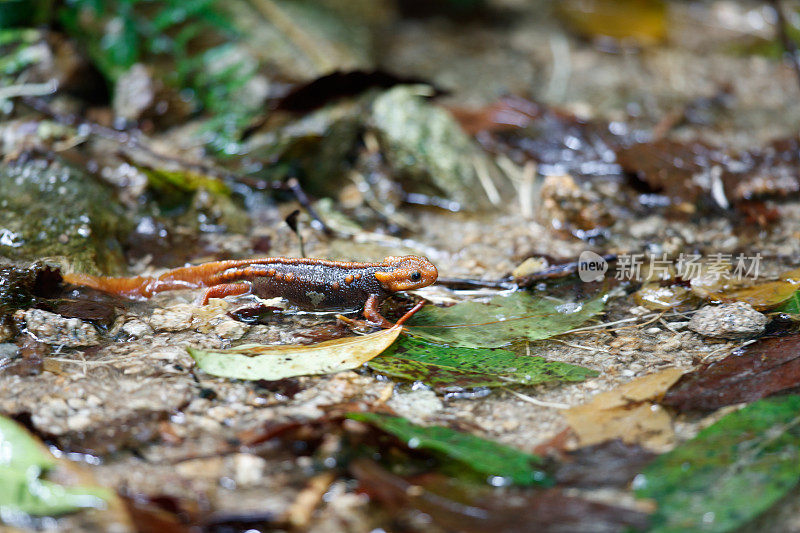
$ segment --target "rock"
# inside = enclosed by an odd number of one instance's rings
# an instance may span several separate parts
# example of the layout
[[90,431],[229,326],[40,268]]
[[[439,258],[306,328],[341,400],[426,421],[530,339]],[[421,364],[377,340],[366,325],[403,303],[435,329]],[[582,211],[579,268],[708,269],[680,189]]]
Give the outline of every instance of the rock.
[[[484,153],[464,131],[448,111],[427,101],[424,97],[427,87],[421,86],[400,85],[387,91],[376,98],[373,104],[371,121],[377,134],[387,161],[392,169],[403,178],[403,186],[406,191],[439,195],[455,201],[467,208],[475,209],[501,200],[500,192],[508,185],[492,179],[490,169],[492,165]],[[482,184],[476,167],[487,174],[486,179],[493,184]]]
[[194,306],[187,304],[178,304],[170,307],[155,309],[152,314],[149,321],[151,327],[156,331],[163,331],[176,332],[191,329],[192,325],[193,312]]
[[153,328],[143,321],[137,318],[133,318],[132,320],[125,322],[121,329],[122,332],[127,335],[134,338],[140,338],[153,333]]
[[124,264],[120,241],[127,233],[129,224],[124,212],[107,187],[84,172],[58,162],[39,159],[20,163],[0,164],[0,256],[20,260],[32,260],[50,256],[61,256],[67,258],[75,269],[94,274],[119,272]]
[[728,339],[741,339],[756,336],[763,331],[768,320],[766,316],[754,310],[749,304],[742,302],[703,307],[692,317],[688,325],[689,329],[703,336]]
[[92,346],[100,343],[100,338],[96,329],[90,324],[75,318],[65,318],[59,315],[38,309],[30,309],[26,311],[17,311],[14,316],[17,320],[23,320],[29,333],[33,335],[37,340],[46,344],[70,347]]

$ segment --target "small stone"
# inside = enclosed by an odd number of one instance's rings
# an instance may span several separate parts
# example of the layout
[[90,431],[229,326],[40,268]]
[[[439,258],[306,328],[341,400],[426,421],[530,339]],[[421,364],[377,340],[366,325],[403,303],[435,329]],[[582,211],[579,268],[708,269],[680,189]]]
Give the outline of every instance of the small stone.
[[67,418],[67,426],[70,430],[75,431],[81,431],[87,429],[91,424],[91,419],[87,413],[81,412]]
[[219,336],[221,338],[229,340],[237,340],[244,336],[244,335],[250,327],[246,324],[232,319],[227,319],[221,321],[213,326],[212,332]]
[[752,308],[749,304],[742,302],[703,307],[693,316],[688,325],[689,329],[703,336],[728,339],[741,339],[756,336],[763,331],[768,320],[766,316]]
[[65,318],[57,314],[37,309],[29,309],[23,313],[19,312],[15,313],[15,318],[20,318],[25,321],[27,329],[35,338],[41,342],[52,345],[59,345],[69,347],[92,346],[100,343],[100,338],[95,327],[76,318]]
[[240,453],[233,456],[234,468],[234,479],[237,485],[241,487],[253,486],[263,478],[267,463],[263,458],[255,455],[244,453]]
[[124,324],[122,327],[122,332],[131,337],[136,338],[140,338],[153,333],[153,328],[146,323],[138,319],[132,319]]
[[169,331],[174,332],[186,330],[192,328],[193,306],[185,304],[180,304],[167,308],[154,310],[150,319],[150,326],[157,331]]
[[444,408],[443,403],[431,389],[418,389],[405,392],[396,392],[386,404],[400,415],[410,420],[415,423],[424,423],[432,416]]
[[14,329],[11,325],[0,322],[0,343],[10,340],[14,337],[16,333]]

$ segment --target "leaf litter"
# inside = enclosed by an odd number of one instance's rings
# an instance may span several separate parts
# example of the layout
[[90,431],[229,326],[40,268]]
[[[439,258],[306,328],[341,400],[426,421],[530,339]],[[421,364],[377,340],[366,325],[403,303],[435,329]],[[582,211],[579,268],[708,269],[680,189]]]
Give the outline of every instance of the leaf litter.
[[669,389],[660,403],[684,411],[693,410],[710,411],[728,405],[753,401],[800,386],[800,333],[782,337],[763,338],[736,351],[719,361],[705,365],[698,369],[684,375]]
[[603,311],[606,296],[597,296],[582,302],[569,302],[532,295],[526,291],[517,291],[507,295],[497,295],[486,304],[475,302],[466,302],[443,308],[428,306],[415,315],[408,325],[408,334],[434,343],[469,348],[498,348],[522,340],[534,341],[548,338],[571,331]]
[[656,403],[664,394],[670,386],[676,382],[683,373],[680,369],[671,368],[635,379],[610,391],[598,394],[587,403],[563,411],[564,416],[577,435],[581,445],[586,446],[602,443],[607,440],[619,438],[629,444],[638,444],[657,451],[662,451],[672,444],[674,437],[671,416]]
[[428,450],[459,462],[472,469],[486,476],[487,480],[499,480],[500,485],[510,483],[526,486],[535,485],[545,486],[552,485],[552,480],[540,467],[543,462],[541,458],[501,444],[442,426],[425,427],[416,425],[402,418],[373,413],[349,413],[347,418],[371,424],[399,438],[410,448]]
[[42,516],[63,514],[86,508],[102,509],[106,507],[106,502],[114,497],[113,492],[101,487],[91,486],[67,486],[44,479],[44,475],[58,467],[59,461],[38,441],[16,422],[4,417],[0,417],[0,496],[0,514],[4,522],[23,520],[26,515]]
[[471,348],[443,346],[416,338],[403,336],[379,357],[368,362],[368,366],[374,371],[395,378],[422,382],[440,392],[479,387],[499,387],[517,384],[524,385],[534,385],[552,382],[577,382],[599,375],[597,371],[557,361],[549,361],[541,357],[518,355],[511,351],[503,349]]
[[800,396],[791,395],[760,400],[725,416],[714,424],[702,430],[695,438],[656,458],[633,483],[638,496],[655,499],[659,507],[653,517],[653,532],[701,531],[720,532],[735,530],[765,511],[797,485],[800,475]]

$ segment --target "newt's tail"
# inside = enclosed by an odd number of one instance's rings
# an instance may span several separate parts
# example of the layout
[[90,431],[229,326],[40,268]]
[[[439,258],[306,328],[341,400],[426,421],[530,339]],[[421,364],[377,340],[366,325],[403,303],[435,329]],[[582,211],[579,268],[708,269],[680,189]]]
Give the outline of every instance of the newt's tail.
[[190,289],[213,286],[225,282],[234,281],[236,276],[222,276],[223,271],[233,267],[253,264],[254,260],[232,260],[206,263],[199,265],[178,268],[170,270],[157,277],[134,277],[124,278],[106,277],[75,273],[69,273],[62,276],[65,282],[72,284],[90,287],[109,293],[132,299],[139,299],[148,298],[159,292],[171,290]]
[[63,280],[67,283],[75,285],[90,287],[105,292],[133,299],[148,298],[154,294],[150,287],[156,279],[147,277],[135,277],[125,278],[103,277],[77,273],[68,273],[63,275]]

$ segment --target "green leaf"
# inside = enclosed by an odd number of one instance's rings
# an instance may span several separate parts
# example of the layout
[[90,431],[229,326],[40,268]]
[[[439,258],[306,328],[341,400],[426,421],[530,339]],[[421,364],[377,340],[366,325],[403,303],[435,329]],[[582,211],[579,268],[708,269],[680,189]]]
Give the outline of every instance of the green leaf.
[[415,315],[408,325],[409,334],[434,342],[455,346],[478,348],[492,348],[504,346],[520,340],[540,340],[564,333],[579,326],[602,311],[605,299],[602,295],[583,302],[574,303],[534,296],[525,291],[518,291],[506,296],[496,296],[487,304],[472,302],[461,303],[447,308],[427,306]]
[[189,347],[187,349],[200,368],[210,374],[221,377],[251,380],[275,380],[296,376],[306,375],[327,374],[356,368],[379,354],[391,345],[402,330],[401,325],[367,335],[331,340],[312,345],[294,345],[290,346],[250,344],[227,350],[209,351]]
[[97,487],[68,487],[41,479],[43,474],[57,465],[56,459],[23,428],[8,418],[0,417],[0,517],[17,515],[21,513],[40,516],[61,514],[85,508],[101,508],[112,495],[108,490]]
[[800,477],[800,396],[793,395],[761,400],[726,416],[713,425],[701,431],[694,439],[659,457],[633,482],[638,496],[655,499],[659,507],[653,518],[654,532],[704,531],[721,532],[735,530],[768,509],[796,486]]
[[536,467],[544,462],[540,457],[523,452],[517,449],[469,434],[456,431],[446,427],[438,426],[423,427],[414,424],[403,418],[384,415],[376,413],[359,412],[347,414],[347,418],[371,424],[401,439],[411,448],[428,450],[464,464],[473,470],[490,478],[500,477],[518,485],[550,485],[554,482],[544,472]]
[[454,388],[493,387],[517,384],[532,385],[556,381],[577,382],[598,375],[597,371],[573,365],[532,356],[519,356],[510,351],[501,349],[481,349],[443,346],[412,338],[402,337],[379,357],[369,362],[368,366],[376,371],[393,377],[416,381],[421,381],[442,391]]
[[795,291],[790,298],[781,305],[773,310],[775,312],[791,314],[796,315],[800,314],[800,291]]

